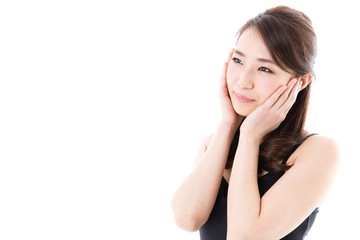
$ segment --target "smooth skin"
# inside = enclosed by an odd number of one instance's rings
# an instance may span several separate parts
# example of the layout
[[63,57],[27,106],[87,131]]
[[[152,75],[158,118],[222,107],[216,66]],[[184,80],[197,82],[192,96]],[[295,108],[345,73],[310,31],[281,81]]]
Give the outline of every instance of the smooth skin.
[[[206,222],[215,202],[222,176],[229,182],[228,197],[228,222],[227,239],[279,239],[285,236],[294,229],[317,207],[324,201],[329,190],[333,183],[339,163],[339,155],[337,145],[332,139],[322,136],[313,136],[307,139],[288,159],[288,163],[294,165],[260,198],[258,189],[257,176],[259,147],[265,135],[279,126],[294,103],[298,92],[307,86],[311,80],[311,74],[297,77],[264,59],[273,60],[258,32],[250,28],[241,35],[236,48],[231,51],[227,60],[224,65],[219,94],[222,110],[222,117],[216,132],[205,139],[196,157],[196,164],[193,170],[177,190],[172,200],[172,206],[176,223],[182,228],[189,231],[196,231]],[[232,169],[226,171],[225,166],[231,141],[244,116],[247,116],[241,125],[239,141]],[[236,99],[235,94],[240,94],[255,100],[249,103],[244,103]]]

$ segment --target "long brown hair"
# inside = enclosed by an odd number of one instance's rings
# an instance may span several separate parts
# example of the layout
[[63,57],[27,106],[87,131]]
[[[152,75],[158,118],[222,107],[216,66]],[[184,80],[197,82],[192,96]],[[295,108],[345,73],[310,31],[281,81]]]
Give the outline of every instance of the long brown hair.
[[[310,18],[303,13],[285,6],[279,6],[268,10],[252,19],[248,20],[244,26],[237,33],[238,36],[237,41],[243,32],[250,27],[255,29],[259,32],[275,62],[285,71],[292,71],[296,76],[301,77],[308,73],[315,77],[314,66],[317,50],[316,36]],[[259,157],[258,172],[265,170],[269,172],[280,172],[292,167],[281,163],[288,158],[292,149],[303,141],[305,137],[303,128],[305,123],[310,95],[311,81],[309,85],[298,94],[296,101],[279,127],[266,135],[259,149]],[[237,147],[240,132],[239,128],[233,138],[228,157],[226,167],[228,169],[232,167],[233,161]]]

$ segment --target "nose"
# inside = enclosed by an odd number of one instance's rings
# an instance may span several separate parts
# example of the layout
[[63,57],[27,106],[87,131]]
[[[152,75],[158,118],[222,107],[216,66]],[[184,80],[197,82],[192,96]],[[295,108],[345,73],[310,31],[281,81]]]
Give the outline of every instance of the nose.
[[249,70],[243,69],[239,74],[238,78],[237,83],[238,86],[244,89],[250,89],[254,88],[254,78],[253,73]]

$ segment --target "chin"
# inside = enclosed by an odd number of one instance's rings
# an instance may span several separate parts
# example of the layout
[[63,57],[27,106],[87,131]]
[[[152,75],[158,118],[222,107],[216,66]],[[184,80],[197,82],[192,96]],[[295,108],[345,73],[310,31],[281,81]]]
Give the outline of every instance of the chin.
[[234,104],[233,102],[233,108],[238,115],[246,117],[247,116],[254,110],[255,110],[256,106],[255,106],[252,104],[246,103],[244,104],[240,103],[236,103]]
[[246,117],[247,116],[253,111],[253,109],[241,108],[238,106],[233,106],[233,107],[235,111],[238,115]]

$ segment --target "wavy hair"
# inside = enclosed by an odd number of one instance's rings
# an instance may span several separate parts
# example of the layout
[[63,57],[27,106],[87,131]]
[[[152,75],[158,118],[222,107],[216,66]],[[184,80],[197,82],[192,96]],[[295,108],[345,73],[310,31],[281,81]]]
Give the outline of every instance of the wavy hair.
[[[255,28],[261,35],[272,57],[278,66],[287,72],[292,71],[296,76],[300,77],[309,73],[315,78],[314,67],[317,50],[317,46],[316,35],[313,29],[311,20],[308,16],[301,12],[285,6],[279,6],[267,10],[254,18],[247,21],[243,27],[237,32],[237,41],[243,32],[249,28]],[[311,85],[311,81],[307,87],[300,91],[295,102],[282,123],[274,130],[266,135],[259,149],[259,158],[258,171],[259,173],[263,170],[270,172],[280,172],[289,169],[291,166],[282,163],[287,159],[296,145],[300,144],[305,139],[304,128],[310,95]],[[240,127],[235,134],[231,144],[227,161],[226,169],[231,169],[237,147],[240,131]]]

